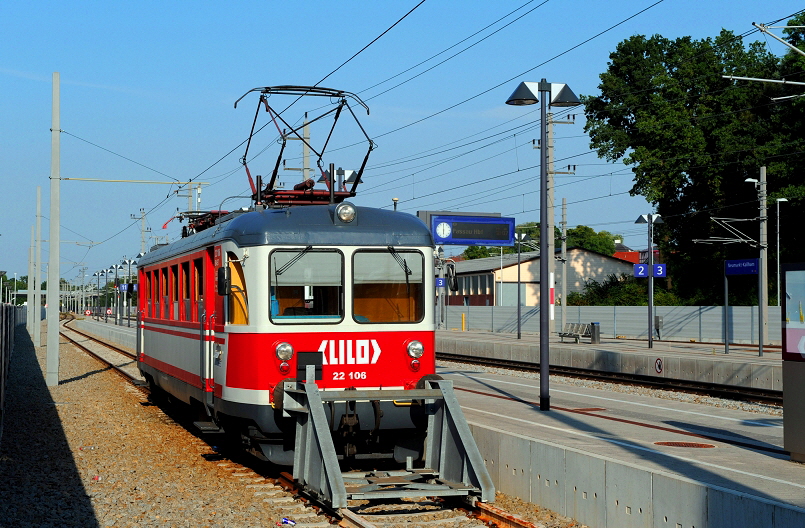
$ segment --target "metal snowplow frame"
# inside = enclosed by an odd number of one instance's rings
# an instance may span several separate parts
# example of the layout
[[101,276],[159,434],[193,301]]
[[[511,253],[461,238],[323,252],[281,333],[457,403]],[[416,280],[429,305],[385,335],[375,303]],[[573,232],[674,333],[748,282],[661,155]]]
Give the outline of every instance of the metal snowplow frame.
[[[429,496],[479,498],[484,502],[494,502],[495,488],[453,391],[452,380],[429,380],[430,389],[400,390],[348,390],[320,391],[314,382],[287,384],[283,396],[283,415],[296,418],[296,428],[293,479],[309,493],[334,509],[347,507],[347,500],[400,498]],[[424,468],[413,468],[409,458],[405,470],[342,474],[324,408],[324,401],[351,401],[389,400],[400,401],[423,401],[427,420],[427,427],[424,450]]]

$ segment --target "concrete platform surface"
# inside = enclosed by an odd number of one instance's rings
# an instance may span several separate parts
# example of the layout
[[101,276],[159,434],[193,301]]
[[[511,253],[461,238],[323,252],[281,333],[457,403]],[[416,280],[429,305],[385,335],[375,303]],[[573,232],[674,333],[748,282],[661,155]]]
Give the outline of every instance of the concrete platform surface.
[[[654,341],[651,349],[646,341],[621,339],[602,339],[600,344],[590,344],[588,339],[582,339],[579,344],[553,336],[550,340],[550,365],[583,368],[603,371],[749,387],[781,391],[783,386],[781,347],[764,347],[761,357],[757,346],[730,345],[728,355],[723,345],[683,342]],[[478,332],[437,331],[436,344],[437,352],[526,362],[539,363],[539,335],[525,334],[518,340],[515,334]]]
[[672,526],[714,527],[719,526],[805,526],[805,466],[790,461],[783,449],[782,416],[698,404],[694,401],[678,401],[625,392],[614,392],[551,380],[550,393],[551,411],[539,411],[539,380],[470,369],[439,367],[439,374],[454,381],[457,396],[499,490],[538,504],[592,526]]

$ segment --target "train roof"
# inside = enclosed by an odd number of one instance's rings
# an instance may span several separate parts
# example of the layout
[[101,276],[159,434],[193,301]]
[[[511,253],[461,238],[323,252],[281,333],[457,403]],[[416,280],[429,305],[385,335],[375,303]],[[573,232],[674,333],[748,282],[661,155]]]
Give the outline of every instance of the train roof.
[[250,247],[266,245],[315,246],[419,246],[434,247],[432,235],[423,222],[415,216],[405,213],[366,207],[357,207],[357,217],[352,223],[342,224],[335,219],[335,204],[302,206],[279,209],[261,209],[235,214],[220,219],[216,225],[172,243],[158,247],[139,259],[139,265],[144,266],[226,241],[231,241],[241,247]]

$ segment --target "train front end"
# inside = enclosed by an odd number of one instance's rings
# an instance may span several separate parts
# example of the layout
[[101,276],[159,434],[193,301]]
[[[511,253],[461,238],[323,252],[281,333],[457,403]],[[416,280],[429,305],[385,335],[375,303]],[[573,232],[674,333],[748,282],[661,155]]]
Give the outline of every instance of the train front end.
[[356,207],[346,201],[339,205],[256,211],[240,216],[226,224],[215,253],[220,320],[213,328],[217,342],[212,371],[216,417],[228,432],[234,429],[253,451],[276,463],[293,465],[296,426],[283,405],[286,390],[305,380],[312,381],[323,394],[331,391],[373,391],[374,397],[328,401],[324,406],[336,451],[341,459],[392,458],[401,461],[421,458],[425,424],[421,402],[399,399],[400,392],[425,387],[425,381],[435,377],[434,294],[433,240],[423,223],[409,214]]

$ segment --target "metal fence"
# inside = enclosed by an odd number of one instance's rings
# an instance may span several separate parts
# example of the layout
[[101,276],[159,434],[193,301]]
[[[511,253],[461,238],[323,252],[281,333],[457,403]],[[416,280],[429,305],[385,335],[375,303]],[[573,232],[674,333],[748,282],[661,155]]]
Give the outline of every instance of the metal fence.
[[[725,342],[723,318],[724,310],[722,306],[654,306],[654,315],[661,316],[663,321],[660,338],[670,340],[721,343]],[[585,323],[598,322],[601,326],[601,336],[615,338],[619,336],[630,338],[647,339],[648,324],[647,307],[621,306],[568,306],[566,310],[568,323]],[[490,307],[484,306],[448,306],[446,310],[446,329],[462,330],[462,315],[464,316],[464,330],[510,333],[517,333],[517,308],[505,306]],[[730,306],[728,316],[729,321],[728,336],[730,344],[757,344],[759,319],[758,306]],[[780,307],[768,306],[768,325],[764,344],[781,344],[781,322]],[[539,307],[521,306],[521,333],[539,333]],[[554,326],[557,331],[564,326],[560,308],[556,306]]]
[[15,306],[8,304],[0,304],[0,441],[2,441],[3,423],[4,417],[6,385],[8,379],[8,375],[11,355],[14,347],[14,335],[17,326],[26,324],[26,307],[22,306]]

